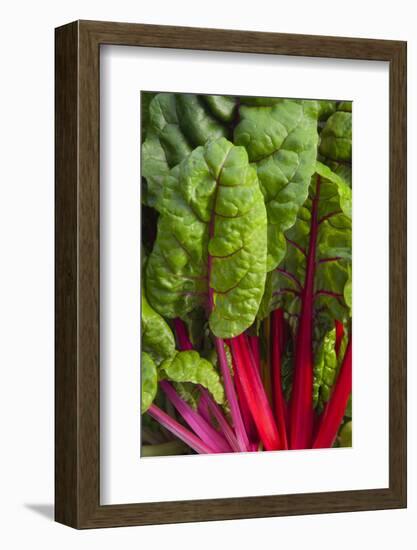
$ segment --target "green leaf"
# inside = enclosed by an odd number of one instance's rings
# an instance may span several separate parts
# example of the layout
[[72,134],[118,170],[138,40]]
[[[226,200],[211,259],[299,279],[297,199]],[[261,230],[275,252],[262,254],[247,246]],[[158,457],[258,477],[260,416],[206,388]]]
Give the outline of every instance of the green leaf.
[[292,386],[293,382],[294,360],[294,354],[293,347],[292,343],[291,338],[284,352],[282,357],[281,372],[281,377],[282,387],[284,394],[286,400],[289,401],[291,397]]
[[218,373],[211,363],[207,360],[203,358],[195,351],[178,352],[171,358],[164,361],[160,366],[160,379],[166,379],[178,383],[190,382],[194,384],[198,384],[208,389],[213,396],[217,403],[221,404],[224,400],[224,390]]
[[275,268],[283,258],[286,250],[284,232],[295,223],[298,210],[306,199],[310,180],[315,168],[318,138],[317,129],[318,106],[316,101],[303,101],[283,99],[253,98],[253,106],[242,105],[239,111],[241,120],[235,129],[234,136],[236,145],[242,145],[247,149],[250,161],[256,165],[260,185],[265,201],[268,219],[268,252],[267,271]]
[[142,352],[141,357],[141,410],[142,414],[147,411],[155,398],[157,391],[157,370],[156,365],[151,356],[147,352]]
[[202,100],[199,96],[188,94],[158,93],[149,104],[147,121],[146,139],[142,146],[142,175],[146,180],[147,187],[145,195],[147,205],[159,209],[159,202],[162,192],[162,181],[172,167],[178,164],[189,155],[195,146],[204,144],[208,141],[227,134],[228,131],[225,126],[208,112]]
[[318,107],[318,120],[320,121],[327,120],[331,114],[333,114],[336,110],[336,102],[331,100],[319,100],[317,101]]
[[156,93],[152,92],[141,92],[140,96],[141,100],[141,120],[142,138],[142,142],[145,140],[149,125],[150,119],[149,111],[150,109],[150,104],[153,98],[155,97]]
[[202,98],[209,108],[215,117],[224,122],[231,122],[234,116],[235,111],[237,103],[236,98],[231,96],[211,95],[203,95]]
[[319,150],[323,156],[336,161],[350,161],[352,154],[352,115],[350,112],[338,111],[329,117],[326,124],[321,133],[321,140]]
[[342,101],[337,104],[337,110],[339,111],[352,112],[352,101]]
[[344,287],[344,291],[343,291],[346,304],[347,304],[351,312],[352,306],[352,275],[351,266],[348,266],[348,279]]
[[352,447],[352,421],[349,421],[344,424],[340,430],[338,438],[338,440],[340,447]]
[[201,96],[190,94],[176,94],[177,110],[178,117],[180,121],[180,125],[189,142],[194,147],[200,145],[205,145],[208,140],[213,140],[221,137],[225,137],[229,134],[227,128],[210,114],[206,108]]
[[311,221],[312,197],[316,195],[318,175],[320,176],[318,211],[318,219],[315,278],[315,289],[317,293],[314,304],[316,309],[322,311],[333,319],[343,321],[350,316],[350,306],[345,300],[345,286],[348,282],[351,262],[351,190],[344,180],[335,174],[326,166],[318,162],[316,166],[317,174],[311,179],[310,196],[299,211],[295,225],[285,233],[290,242],[295,244],[288,245],[287,253],[279,268],[272,276],[273,293],[274,299],[271,304],[271,308],[282,307],[287,313],[298,315],[300,309],[299,286],[294,280],[298,280],[301,286],[305,280],[306,268],[306,255],[308,251],[311,232]]
[[230,338],[246,330],[254,321],[263,292],[266,273],[266,211],[254,168],[249,163],[245,148],[235,146],[223,137],[196,149],[164,179],[164,189],[156,243],[147,263],[147,295],[151,304],[159,313],[168,318],[183,317],[199,305],[209,309],[209,325],[215,335],[222,338]]
[[193,409],[197,409],[200,395],[199,387],[191,382],[178,382],[173,384],[175,388],[180,397],[188,403]]
[[175,354],[175,340],[172,331],[162,316],[157,313],[149,304],[145,295],[144,290],[142,290],[142,307],[141,311],[142,327],[142,348],[144,352],[148,353],[157,364],[161,363],[165,359]]
[[319,404],[321,405],[329,400],[331,389],[334,383],[336,375],[338,363],[335,348],[335,328],[326,334],[318,343],[315,354],[314,361],[313,401],[315,407]]

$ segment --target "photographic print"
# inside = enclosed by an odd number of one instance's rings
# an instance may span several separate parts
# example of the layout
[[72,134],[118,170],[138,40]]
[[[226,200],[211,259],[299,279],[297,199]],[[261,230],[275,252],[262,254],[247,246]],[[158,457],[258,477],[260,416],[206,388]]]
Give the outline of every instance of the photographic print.
[[405,508],[407,504],[406,389],[406,92],[407,44],[397,41],[89,21],[75,21],[56,29],[55,283],[55,520],[79,529]]
[[351,307],[352,215],[352,102],[345,101],[141,92],[142,181],[141,186],[142,207],[141,402],[141,456],[272,451],[352,446],[352,311]]

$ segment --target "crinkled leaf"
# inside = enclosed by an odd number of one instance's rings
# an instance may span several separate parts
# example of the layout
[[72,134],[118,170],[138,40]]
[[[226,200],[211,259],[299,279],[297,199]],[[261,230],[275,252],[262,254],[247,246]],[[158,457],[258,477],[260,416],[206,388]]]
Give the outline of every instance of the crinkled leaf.
[[331,114],[333,114],[336,110],[336,101],[328,100],[319,100],[317,101],[318,107],[318,120],[320,121],[327,120]]
[[197,409],[200,395],[199,387],[191,382],[175,382],[174,386],[179,396],[190,405],[193,409]]
[[162,181],[172,167],[178,164],[189,155],[195,146],[204,144],[208,141],[227,134],[228,130],[207,111],[201,98],[191,94],[158,93],[149,104],[148,117],[148,124],[146,132],[146,139],[142,147],[142,175],[145,179],[147,186],[144,195],[148,205],[159,209],[159,199],[162,193]]
[[280,103],[284,100],[281,98],[267,97],[245,96],[240,96],[240,102],[242,105],[253,106],[260,106],[264,107],[273,106],[276,104]]
[[155,398],[157,391],[157,381],[158,381],[156,364],[148,353],[142,351],[141,358],[141,410],[142,414],[147,411]]
[[198,384],[208,389],[213,396],[217,403],[223,403],[224,399],[224,390],[218,373],[212,364],[207,360],[203,358],[195,351],[185,351],[181,352],[177,352],[173,357],[166,360],[160,365],[159,373],[160,379],[167,379],[171,381],[179,383],[190,382],[194,384]]
[[150,104],[152,100],[156,94],[155,92],[141,92],[140,100],[141,102],[141,119],[142,139],[142,143],[145,139],[147,134],[150,121],[149,110]]
[[352,101],[342,101],[337,104],[337,110],[339,111],[352,112]]
[[171,356],[175,353],[175,340],[172,331],[162,316],[157,313],[149,304],[143,290],[142,292],[142,307],[141,311],[142,325],[142,347],[144,352],[148,353],[157,364]]
[[[316,101],[303,101],[284,99],[252,98],[251,106],[242,105],[239,110],[240,122],[235,128],[234,137],[236,145],[242,145],[247,149],[250,161],[256,165],[260,185],[266,204],[268,220],[268,253],[267,270],[272,270],[279,264],[285,253],[284,231],[288,229],[295,223],[298,210],[306,199],[310,180],[315,168],[318,138],[317,129],[318,106]],[[249,97],[241,101],[248,103]]]
[[[351,189],[344,181],[323,164],[317,163],[317,172],[320,176],[318,212],[318,232],[316,252],[315,287],[316,292],[315,307],[317,311],[325,311],[333,319],[343,320],[350,316],[350,307],[345,300],[345,286],[349,279],[349,271],[351,263]],[[311,215],[312,201],[310,196],[298,213],[296,224],[286,233],[289,243],[285,258],[273,275],[273,297],[271,308],[281,307],[290,314],[298,314],[300,306],[299,293],[304,282],[306,270],[306,255],[308,251],[311,232]],[[310,194],[314,197],[317,187],[317,173],[312,179]]]
[[321,405],[329,400],[331,389],[335,381],[338,363],[335,348],[335,328],[329,332],[319,341],[315,351],[314,362],[313,400],[314,406]]
[[194,147],[206,144],[206,141],[228,136],[228,128],[211,115],[206,107],[204,102],[201,96],[190,94],[176,94],[177,112],[181,127],[190,144]]
[[350,112],[338,111],[329,117],[321,133],[321,138],[319,150],[323,156],[336,161],[348,161],[351,159],[352,151],[352,115]]
[[234,116],[235,111],[237,104],[236,98],[231,96],[213,95],[203,95],[202,98],[209,108],[212,114],[217,118],[224,122],[231,122]]
[[209,323],[212,331],[217,337],[228,338],[238,335],[253,323],[262,297],[266,273],[266,211],[254,168],[249,164],[246,150],[242,147],[237,147],[225,139],[221,138],[195,150],[164,179],[164,189],[156,243],[147,263],[147,295],[153,307],[165,317],[183,317],[199,305],[209,310]]

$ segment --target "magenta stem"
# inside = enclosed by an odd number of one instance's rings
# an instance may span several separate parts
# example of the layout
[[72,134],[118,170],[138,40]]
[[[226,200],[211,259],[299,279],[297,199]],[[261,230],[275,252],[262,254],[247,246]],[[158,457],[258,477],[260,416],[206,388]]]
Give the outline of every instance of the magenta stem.
[[182,426],[181,424],[176,421],[154,404],[152,404],[147,411],[151,417],[155,419],[160,424],[174,435],[180,439],[196,452],[200,454],[213,454],[215,451],[190,431]]
[[170,383],[166,381],[161,381],[160,386],[172,404],[185,421],[199,437],[217,453],[230,452],[231,449],[227,441],[190,406],[180,397]]
[[304,287],[302,294],[301,313],[297,333],[294,374],[294,381],[291,401],[290,442],[290,449],[305,449],[311,446],[313,426],[313,360],[312,337],[314,290],[314,286],[316,263],[316,252],[318,229],[318,208],[319,204],[321,180],[318,175],[315,196],[312,201],[312,209],[310,229],[310,235],[306,266],[306,271]]
[[244,425],[241,413],[239,406],[235,389],[228,363],[224,347],[224,341],[221,339],[216,337],[215,339],[217,355],[219,360],[220,368],[223,378],[226,396],[230,407],[230,411],[235,432],[240,451],[245,452],[249,449],[249,442]]
[[201,394],[200,403],[204,403],[208,408],[218,423],[219,427],[223,433],[226,439],[235,453],[240,451],[238,443],[235,435],[233,431],[219,406],[213,399],[209,393],[205,388],[201,387]]
[[177,337],[178,345],[181,351],[185,351],[192,350],[193,348],[192,344],[189,338],[185,324],[180,318],[174,318],[174,324],[175,332]]

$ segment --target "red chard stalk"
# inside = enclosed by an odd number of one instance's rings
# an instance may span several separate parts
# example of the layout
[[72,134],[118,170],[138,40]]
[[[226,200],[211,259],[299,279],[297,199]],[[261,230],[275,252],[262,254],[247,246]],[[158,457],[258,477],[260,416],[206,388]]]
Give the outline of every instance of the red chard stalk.
[[294,382],[292,395],[291,406],[290,449],[304,449],[310,447],[313,427],[313,361],[312,338],[314,292],[314,282],[316,262],[316,248],[318,229],[318,208],[321,180],[318,175],[315,194],[312,204],[309,247],[307,257],[305,282],[301,300],[301,313],[298,327],[296,345]]
[[273,399],[275,416],[277,423],[278,429],[282,439],[282,445],[283,449],[288,449],[286,422],[286,404],[284,398],[282,387],[281,372],[281,360],[283,349],[282,349],[284,325],[283,312],[280,308],[272,312],[271,335],[271,357],[272,369],[273,391]]
[[332,447],[336,438],[340,426],[343,419],[346,408],[352,388],[352,344],[350,337],[346,350],[338,378],[332,393],[330,400],[327,405],[326,410],[319,427],[317,435],[313,444],[313,448],[325,448]]

